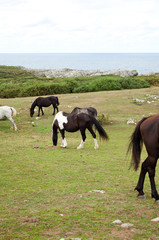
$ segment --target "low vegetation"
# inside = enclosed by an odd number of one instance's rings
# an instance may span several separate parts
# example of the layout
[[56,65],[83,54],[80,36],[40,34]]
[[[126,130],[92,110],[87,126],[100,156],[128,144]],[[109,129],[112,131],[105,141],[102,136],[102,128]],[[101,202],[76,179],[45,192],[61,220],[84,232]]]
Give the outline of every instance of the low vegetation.
[[143,88],[147,88],[153,85],[158,87],[159,81],[159,76],[145,76],[123,77],[113,75],[103,76],[82,77],[68,78],[54,78],[38,77],[34,75],[31,71],[28,71],[20,67],[6,66],[0,66],[0,97],[5,98],[24,97],[31,96],[50,95],[71,93],[92,92],[110,90],[134,89]]
[[[53,119],[52,112],[52,107],[44,108],[44,116],[37,117],[37,111],[32,119],[29,115],[29,108],[36,97],[0,98],[0,105],[14,106],[18,113],[15,120],[18,128],[17,132],[10,130],[10,122],[6,120],[0,121],[0,143],[1,147],[0,158],[0,239],[12,240],[53,240],[63,239],[68,240],[104,239],[108,240],[121,239],[159,239],[158,222],[151,222],[152,219],[159,217],[159,207],[151,197],[150,183],[147,175],[144,188],[146,199],[137,199],[137,193],[134,189],[137,183],[139,172],[129,168],[130,164],[130,156],[126,157],[129,138],[133,131],[136,123],[144,116],[158,113],[159,105],[159,94],[158,87],[150,87],[150,88],[82,93],[57,94],[60,102],[59,109],[69,113],[75,106],[84,107],[91,106],[97,109],[99,118],[109,136],[109,142],[100,141],[98,136],[99,150],[93,150],[94,143],[88,131],[84,149],[76,150],[81,140],[80,132],[65,134],[69,146],[65,149],[60,148],[61,140],[60,134],[57,147],[52,147],[51,134],[51,127]],[[159,171],[156,167],[156,184],[159,191]],[[141,156],[142,161],[147,157],[144,147]],[[128,224],[123,226],[120,222],[113,223],[116,219]],[[136,103],[139,98],[140,104]]]

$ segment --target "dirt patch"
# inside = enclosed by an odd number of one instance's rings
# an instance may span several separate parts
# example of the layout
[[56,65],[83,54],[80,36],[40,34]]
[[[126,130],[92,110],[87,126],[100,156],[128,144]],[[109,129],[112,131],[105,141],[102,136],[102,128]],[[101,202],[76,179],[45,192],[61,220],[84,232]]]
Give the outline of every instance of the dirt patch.
[[51,148],[56,149],[58,147],[56,146],[51,145],[47,145],[43,148]]
[[111,237],[120,239],[124,240],[128,240],[133,239],[133,235],[138,232],[142,233],[141,232],[141,231],[134,228],[130,228],[126,229],[120,228],[122,229],[113,229],[111,233]]

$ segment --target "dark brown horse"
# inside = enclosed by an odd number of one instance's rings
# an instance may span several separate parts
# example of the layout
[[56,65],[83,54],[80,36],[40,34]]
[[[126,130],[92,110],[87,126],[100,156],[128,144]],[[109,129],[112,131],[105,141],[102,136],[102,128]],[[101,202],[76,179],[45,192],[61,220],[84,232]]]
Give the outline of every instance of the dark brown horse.
[[80,130],[82,136],[82,140],[80,144],[77,148],[78,149],[79,149],[83,148],[86,138],[86,132],[85,134],[86,129],[88,129],[94,139],[95,146],[94,149],[98,149],[98,144],[96,139],[96,135],[92,128],[94,124],[99,134],[103,139],[108,140],[108,138],[107,134],[103,128],[97,120],[92,116],[88,114],[82,112],[77,114],[76,112],[67,113],[63,112],[58,112],[55,117],[53,122],[52,129],[52,137],[53,145],[55,146],[57,145],[58,137],[58,130],[60,131],[62,138],[62,143],[61,147],[65,148],[67,145],[66,139],[65,136],[65,131],[71,132],[75,132],[79,130]]
[[40,116],[40,109],[42,113],[42,115],[44,115],[44,113],[42,107],[50,107],[48,106],[52,105],[54,109],[53,116],[55,113],[55,109],[56,109],[58,113],[58,108],[59,102],[58,97],[52,96],[48,97],[38,97],[32,104],[30,110],[30,116],[32,117],[34,113],[34,109],[37,105],[39,109],[38,110],[38,116]]
[[159,158],[159,115],[154,115],[152,116],[146,117],[139,121],[131,137],[131,140],[128,148],[128,152],[130,149],[132,153],[132,163],[134,167],[135,170],[137,170],[140,162],[140,158],[142,147],[142,142],[145,145],[148,156],[144,162],[142,163],[141,170],[139,178],[137,185],[135,189],[136,190],[138,191],[138,197],[140,198],[144,198],[144,194],[143,189],[145,177],[147,172],[148,172],[151,186],[151,194],[152,198],[155,198],[156,202],[159,203],[159,197],[158,193],[156,189],[155,178],[155,170],[158,158]]

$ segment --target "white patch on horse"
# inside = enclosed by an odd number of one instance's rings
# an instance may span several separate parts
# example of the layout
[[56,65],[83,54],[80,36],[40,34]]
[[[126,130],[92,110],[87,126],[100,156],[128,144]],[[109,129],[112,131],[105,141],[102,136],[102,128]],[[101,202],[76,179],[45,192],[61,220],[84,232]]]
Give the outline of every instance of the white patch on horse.
[[53,123],[53,125],[56,119],[58,122],[59,127],[61,130],[64,129],[64,122],[65,124],[68,123],[67,117],[63,115],[63,112],[61,111],[57,113],[54,119]]
[[94,148],[95,150],[99,148],[97,141],[97,140],[98,139],[94,138],[95,147]]
[[63,140],[62,138],[62,142],[61,147],[65,148],[67,146],[67,142],[65,137]]
[[89,114],[88,110],[86,109],[78,109],[77,112],[77,114],[82,113]]
[[13,128],[13,124],[16,132],[17,128],[17,127],[12,117],[15,117],[16,115],[16,111],[13,107],[5,106],[0,106],[0,119],[2,119],[6,117],[6,118],[10,120],[11,124],[11,129]]
[[82,140],[80,144],[77,148],[78,149],[82,149],[84,146],[84,141]]

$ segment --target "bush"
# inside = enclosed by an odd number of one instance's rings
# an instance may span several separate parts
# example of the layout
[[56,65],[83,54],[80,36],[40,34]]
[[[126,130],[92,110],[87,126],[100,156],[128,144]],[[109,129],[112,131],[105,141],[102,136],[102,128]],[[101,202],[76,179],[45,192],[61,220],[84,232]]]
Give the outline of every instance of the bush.
[[20,91],[20,88],[16,86],[12,85],[11,86],[5,85],[1,87],[0,92],[0,97],[3,98],[13,98],[17,97]]
[[92,83],[90,87],[92,91],[97,91],[112,90],[119,90],[121,89],[121,85],[119,81],[114,79],[114,80],[109,79],[105,78],[98,80],[92,82]]
[[103,114],[99,115],[98,115],[97,119],[101,125],[107,125],[112,124],[112,122],[110,118],[110,116],[108,113],[106,116]]
[[130,89],[145,88],[150,87],[150,84],[144,79],[136,78],[133,77],[129,78],[124,78],[121,80],[120,81],[120,82],[122,89]]

